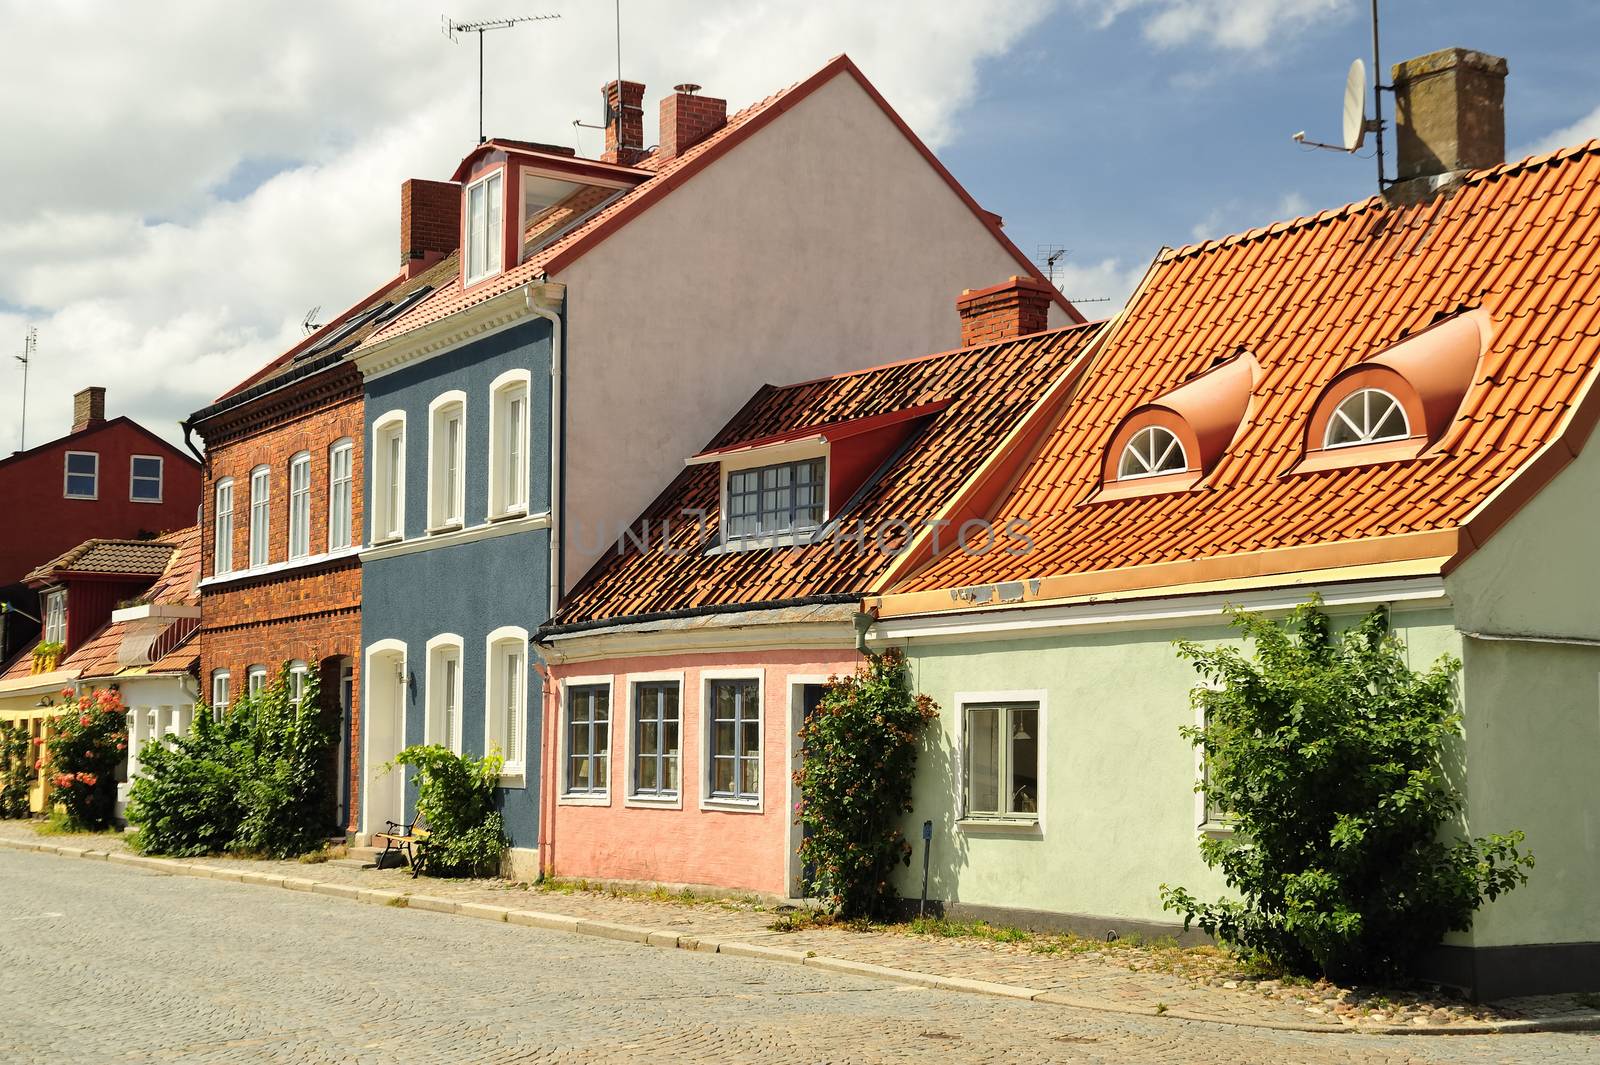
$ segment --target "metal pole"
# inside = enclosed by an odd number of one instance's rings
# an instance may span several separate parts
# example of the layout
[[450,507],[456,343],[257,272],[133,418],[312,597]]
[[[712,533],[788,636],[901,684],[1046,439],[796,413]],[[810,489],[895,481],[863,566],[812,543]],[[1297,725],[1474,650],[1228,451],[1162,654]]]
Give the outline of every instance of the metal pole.
[[929,862],[933,823],[931,819],[924,822],[922,828],[922,836],[924,844],[924,864],[922,882],[921,897],[919,903],[919,917],[924,916],[926,907],[929,871]]
[[1383,117],[1381,101],[1382,82],[1379,49],[1379,0],[1371,0],[1372,28],[1373,70],[1373,86],[1375,115],[1376,157],[1378,189],[1381,194],[1385,187]]
[[479,44],[479,140],[480,144],[485,142],[484,125],[484,30],[478,30]]

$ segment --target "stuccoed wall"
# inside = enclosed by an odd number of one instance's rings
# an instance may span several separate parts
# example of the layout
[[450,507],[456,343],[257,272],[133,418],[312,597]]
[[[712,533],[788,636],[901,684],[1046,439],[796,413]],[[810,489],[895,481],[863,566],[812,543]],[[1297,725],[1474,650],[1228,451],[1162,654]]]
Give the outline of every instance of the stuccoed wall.
[[[972,905],[1121,919],[1132,922],[1174,922],[1174,915],[1161,911],[1158,890],[1161,883],[1180,884],[1204,898],[1226,893],[1220,875],[1204,866],[1197,849],[1194,749],[1177,731],[1195,720],[1188,696],[1198,676],[1175,652],[1173,641],[1188,638],[1213,646],[1234,636],[1220,624],[1185,627],[1099,632],[1032,640],[910,645],[908,654],[916,689],[933,697],[942,707],[933,741],[920,757],[913,812],[906,818],[905,833],[919,844],[913,867],[901,875],[901,893],[915,899],[921,888],[920,825],[928,817],[935,822],[929,897]],[[956,693],[1044,689],[1048,695],[1041,763],[1041,831],[957,827],[959,797]],[[1447,609],[1398,612],[1394,619],[1414,668],[1460,649]]]

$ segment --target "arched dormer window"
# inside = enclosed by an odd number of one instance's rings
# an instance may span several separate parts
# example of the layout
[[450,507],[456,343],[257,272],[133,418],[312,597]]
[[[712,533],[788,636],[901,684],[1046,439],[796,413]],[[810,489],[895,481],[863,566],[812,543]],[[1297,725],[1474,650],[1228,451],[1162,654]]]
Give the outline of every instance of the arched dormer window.
[[1395,396],[1380,388],[1362,388],[1352,393],[1334,408],[1325,429],[1323,446],[1327,448],[1344,447],[1406,439],[1410,436],[1409,422],[1404,407]]
[[1188,461],[1181,442],[1173,431],[1161,425],[1151,425],[1137,431],[1124,447],[1118,465],[1118,480],[1127,480],[1183,472],[1188,468]]

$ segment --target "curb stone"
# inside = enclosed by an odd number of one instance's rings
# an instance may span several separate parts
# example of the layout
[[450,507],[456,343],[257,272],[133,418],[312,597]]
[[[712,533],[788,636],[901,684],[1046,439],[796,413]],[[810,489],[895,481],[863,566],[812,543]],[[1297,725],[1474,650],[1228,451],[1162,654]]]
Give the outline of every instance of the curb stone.
[[405,897],[406,907],[646,945],[813,967],[822,970],[935,989],[1016,999],[1089,1011],[1237,1027],[1319,1034],[1351,1033],[1361,1035],[1456,1036],[1600,1031],[1600,1017],[1574,1017],[1507,1021],[1445,1027],[1387,1025],[1362,1027],[1338,1024],[1292,1023],[1238,1018],[1176,1010],[1156,1011],[1145,1008],[1133,1008],[1016,985],[925,973],[740,941],[684,935],[677,932],[555,914],[361,888],[351,885],[178,862],[168,859],[0,838],[0,849],[109,861],[167,875],[180,875],[319,894],[329,897],[383,905]]

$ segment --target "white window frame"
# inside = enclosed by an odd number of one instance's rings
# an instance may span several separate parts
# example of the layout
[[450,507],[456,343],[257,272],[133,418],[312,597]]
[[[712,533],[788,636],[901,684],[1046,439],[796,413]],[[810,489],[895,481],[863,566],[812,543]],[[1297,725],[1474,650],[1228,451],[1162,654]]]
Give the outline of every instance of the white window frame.
[[[234,478],[226,477],[214,482],[214,550],[213,567],[214,573],[219,575],[232,572],[233,566],[234,512]],[[227,506],[223,507],[224,492],[226,496]]]
[[[519,626],[501,626],[488,633],[485,640],[485,754],[495,743],[500,746],[505,762],[501,775],[501,787],[524,787],[526,782],[527,762],[528,680],[530,671],[528,630]],[[518,749],[512,753],[502,734],[501,707],[496,697],[507,689],[503,657],[505,649],[515,644],[521,657],[520,675],[516,682]]]
[[628,183],[586,176],[580,178],[557,171],[524,166],[520,169],[517,202],[516,252],[519,264],[532,254],[549,247],[616,201],[614,197],[605,200],[584,212],[574,216],[559,230],[551,234],[530,252],[526,237],[529,220],[525,190],[529,178],[549,178],[593,188],[605,188],[620,192],[632,187]]
[[[1171,476],[1189,471],[1189,458],[1180,436],[1166,425],[1153,424],[1142,427],[1125,444],[1118,458],[1117,469],[1117,481],[1128,481],[1160,476]],[[1157,462],[1169,456],[1174,448],[1182,465],[1174,468],[1158,467],[1135,472],[1124,472],[1130,454],[1142,462],[1147,462],[1145,455],[1135,449],[1137,442],[1152,437],[1157,433],[1163,434],[1171,440],[1163,450]]]
[[[531,372],[526,369],[512,369],[501,374],[490,384],[489,445],[487,518],[491,520],[528,514],[531,508],[531,460],[529,455],[531,436]],[[510,441],[505,423],[511,401],[520,393],[523,415],[520,453],[516,463],[521,470],[508,470]],[[522,498],[520,504],[508,501],[508,487],[519,481]]]
[[[404,410],[390,410],[373,423],[369,465],[371,472],[370,508],[371,542],[375,544],[404,540],[405,536],[405,516],[407,435],[406,416]],[[390,454],[389,443],[391,435],[399,437],[398,468],[391,469],[395,464]],[[395,517],[391,527],[387,517],[392,510]]]
[[246,696],[251,698],[268,687],[267,668],[262,664],[252,664],[247,668],[246,679]]
[[297,707],[301,705],[308,680],[310,667],[305,660],[292,660],[289,666],[288,677],[290,702]]
[[[504,254],[506,214],[505,205],[507,182],[505,168],[501,167],[488,172],[483,176],[467,185],[463,192],[462,268],[465,284],[469,286],[500,273],[504,268]],[[484,233],[476,234],[472,208],[473,192],[481,187],[484,191]],[[480,240],[486,245],[483,270],[472,271],[473,254]],[[497,197],[499,201],[498,230],[493,232],[489,222],[490,210]]]
[[[355,546],[354,511],[354,442],[349,436],[333,442],[328,449],[328,479],[329,483],[328,506],[327,549],[331,552]],[[345,470],[341,476],[338,469],[342,455]],[[337,532],[342,529],[342,538]]]
[[212,670],[211,681],[210,710],[214,721],[219,722],[224,719],[231,701],[231,672],[226,669]]
[[[570,676],[560,681],[559,721],[557,731],[557,756],[555,772],[559,774],[557,781],[557,802],[562,805],[585,806],[610,806],[617,746],[615,722],[615,694],[617,686],[613,675]],[[606,787],[602,790],[572,792],[568,790],[568,754],[570,723],[569,693],[572,688],[593,686],[606,687],[608,707],[607,751],[604,757],[606,765]]]
[[43,620],[41,642],[65,644],[67,629],[67,591],[63,587],[44,593],[42,607]]
[[[428,530],[430,534],[459,530],[465,526],[465,474],[467,447],[467,413],[466,392],[452,389],[437,396],[429,403],[428,476],[427,482]],[[445,428],[452,419],[458,420],[457,439],[459,453],[454,457],[455,465],[453,476],[449,467],[449,440]]]
[[[309,451],[302,451],[291,456],[287,469],[288,490],[287,513],[288,524],[287,557],[290,561],[308,557],[311,552],[311,457]],[[297,476],[303,473],[303,484],[297,485]]]
[[[699,777],[699,809],[762,814],[770,781],[766,763],[768,754],[766,731],[769,725],[766,703],[766,672],[764,668],[749,669],[702,670],[699,677],[699,744],[700,758]],[[713,786],[715,767],[713,705],[711,694],[713,681],[748,681],[756,681],[760,745],[758,756],[761,778],[755,798],[713,795]],[[735,739],[737,750],[737,729]]]
[[[627,700],[625,725],[620,745],[626,773],[624,799],[626,807],[682,809],[684,792],[687,788],[689,759],[688,691],[684,671],[659,671],[629,674],[624,678]],[[637,771],[637,704],[638,690],[642,685],[676,683],[678,691],[678,789],[672,794],[639,793]],[[619,743],[614,739],[612,754],[616,756]]]
[[[132,454],[129,461],[129,500],[136,503],[159,504],[164,501],[164,457],[156,455]],[[157,471],[153,478],[157,484],[154,498],[141,497],[135,494],[135,482],[141,480],[147,481],[153,479],[147,475],[136,475],[135,470],[139,460],[154,461],[157,465]]]
[[[252,469],[250,476],[249,523],[249,568],[253,569],[270,563],[270,535],[271,471],[268,465],[259,465]],[[263,490],[258,497],[258,481]],[[258,543],[260,549],[258,558]]]
[[[1194,808],[1193,818],[1195,829],[1202,835],[1213,838],[1223,838],[1233,835],[1233,825],[1225,818],[1212,818],[1206,795],[1198,789],[1193,792]],[[1195,742],[1193,749],[1196,787],[1206,780],[1207,773],[1206,759],[1203,746]],[[1204,730],[1207,724],[1205,708],[1197,705],[1194,709],[1195,726]],[[1200,686],[1219,691],[1221,685],[1208,681]]]
[[[955,758],[955,808],[958,812],[957,827],[969,832],[1010,831],[1042,836],[1045,830],[1049,758],[1048,691],[1043,689],[956,692],[953,701],[957,708]],[[1038,711],[1038,810],[1035,816],[1011,816],[973,815],[967,808],[967,710],[998,704],[1035,704]]]
[[[462,753],[464,668],[463,640],[457,633],[443,633],[430,638],[426,644],[424,743],[444,746],[458,755]],[[447,696],[453,701],[454,720],[447,729],[443,716]],[[444,664],[452,654],[455,662],[453,685],[449,684],[449,673]]]
[[[1381,388],[1369,386],[1357,388],[1339,400],[1330,413],[1324,430],[1323,447],[1326,451],[1382,443],[1393,443],[1409,439],[1411,435],[1410,418],[1403,403],[1393,393]],[[1352,429],[1363,431],[1341,413],[1344,406],[1355,398],[1369,395],[1378,395],[1389,401],[1400,414],[1402,425],[1401,435],[1378,436],[1364,435],[1359,439],[1335,443],[1331,439],[1339,418],[1343,418]],[[1366,432],[1375,431],[1377,424],[1381,424],[1388,416],[1386,411]],[[1364,420],[1369,420],[1364,410]]]
[[[97,500],[99,496],[98,490],[100,467],[100,457],[98,452],[80,451],[66,451],[63,460],[63,487],[64,499]],[[94,489],[88,494],[70,492],[70,478],[74,476],[92,476],[94,481]],[[86,456],[93,459],[94,469],[93,474],[71,473],[71,458]]]

